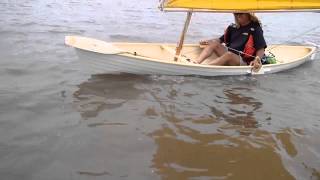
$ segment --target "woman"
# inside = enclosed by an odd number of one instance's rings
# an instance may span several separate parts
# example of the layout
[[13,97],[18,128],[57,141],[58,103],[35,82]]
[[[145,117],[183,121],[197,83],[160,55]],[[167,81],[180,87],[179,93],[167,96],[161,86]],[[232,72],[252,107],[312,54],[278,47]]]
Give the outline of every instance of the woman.
[[261,27],[261,24],[257,17],[252,13],[234,13],[235,20],[235,24],[231,24],[226,30],[224,35],[223,35],[218,39],[209,40],[200,42],[201,45],[207,45],[200,55],[193,63],[201,64],[203,61],[214,53],[219,57],[209,61],[208,64],[213,65],[221,65],[238,66],[247,65],[254,66],[254,68],[261,68],[261,63],[260,59],[264,56],[265,49],[267,46],[263,35],[263,31]]

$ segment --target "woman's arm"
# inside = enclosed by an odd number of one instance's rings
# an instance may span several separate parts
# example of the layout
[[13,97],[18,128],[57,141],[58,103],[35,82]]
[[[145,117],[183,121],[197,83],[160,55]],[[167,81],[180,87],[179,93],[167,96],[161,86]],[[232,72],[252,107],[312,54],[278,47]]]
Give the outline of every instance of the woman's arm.
[[256,53],[256,57],[257,55],[261,60],[262,58],[263,57],[265,53],[265,49],[263,48],[259,49]]
[[[266,49],[263,48],[259,49],[256,53],[256,58],[252,61],[250,62],[250,66],[251,66],[256,63],[261,63],[261,60],[264,55],[265,51],[265,50]],[[257,62],[258,61],[260,62]]]

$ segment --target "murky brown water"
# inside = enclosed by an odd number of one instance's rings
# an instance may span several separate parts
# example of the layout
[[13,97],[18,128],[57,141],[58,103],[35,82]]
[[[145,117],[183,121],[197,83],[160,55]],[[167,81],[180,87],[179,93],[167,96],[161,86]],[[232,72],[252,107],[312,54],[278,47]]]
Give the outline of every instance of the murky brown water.
[[[180,33],[185,15],[178,13],[161,13],[156,9],[157,1],[126,1],[122,0],[110,1],[37,1],[0,1],[0,180],[77,179],[266,179],[320,179],[320,141],[318,137],[320,132],[319,109],[320,100],[319,60],[314,61],[292,70],[281,73],[262,76],[215,77],[211,78],[188,76],[140,76],[127,74],[119,75],[93,75],[78,63],[74,50],[63,45],[64,36],[72,34],[92,37],[109,41],[176,42]],[[319,14],[308,13],[296,14],[260,14],[268,43],[283,43],[290,40],[289,44],[311,42],[320,44],[320,28],[301,36],[296,36],[314,27],[320,26]],[[232,16],[225,14],[196,14],[192,21],[187,41],[194,42],[204,38],[219,35],[232,20]]]

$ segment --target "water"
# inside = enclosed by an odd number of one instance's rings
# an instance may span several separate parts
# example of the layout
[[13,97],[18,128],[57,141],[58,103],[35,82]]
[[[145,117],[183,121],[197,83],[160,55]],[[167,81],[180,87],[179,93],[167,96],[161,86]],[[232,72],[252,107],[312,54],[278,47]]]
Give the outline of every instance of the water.
[[[70,0],[66,1],[58,0],[24,0],[16,1],[2,0],[0,4],[0,163],[0,176],[2,180],[23,179],[27,180],[60,179],[320,179],[320,142],[318,137],[320,132],[319,110],[320,98],[319,61],[309,62],[297,68],[281,73],[259,76],[218,77],[174,76],[100,75],[93,75],[80,65],[73,49],[64,45],[64,35],[81,35],[109,41],[154,42],[177,42],[186,15],[182,13],[162,13],[157,10],[157,1],[145,0],[88,1]],[[320,44],[320,28],[301,36],[296,36],[320,25],[320,14],[312,13],[280,13],[278,14],[258,14],[264,25],[265,38],[269,44],[287,43],[298,44],[309,42]],[[186,42],[196,42],[200,39],[219,36],[223,30],[233,20],[230,14],[196,14],[192,19]]]

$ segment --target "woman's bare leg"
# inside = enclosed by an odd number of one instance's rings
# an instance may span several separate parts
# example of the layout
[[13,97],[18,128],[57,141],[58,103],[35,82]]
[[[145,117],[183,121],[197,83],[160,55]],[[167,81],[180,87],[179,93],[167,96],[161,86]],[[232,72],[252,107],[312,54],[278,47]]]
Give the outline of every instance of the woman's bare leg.
[[226,52],[226,53],[222,55],[223,56],[217,58],[213,60],[208,63],[209,65],[213,65],[226,66],[224,65],[233,66],[239,66],[240,64],[240,59],[239,55],[237,55],[231,52]]
[[217,40],[213,40],[209,41],[209,42],[208,46],[204,48],[204,49],[196,60],[196,64],[197,63],[201,64],[205,59],[212,55],[213,52],[215,52],[219,57],[223,55],[223,54],[227,52],[226,48]]

